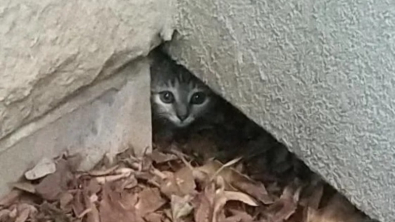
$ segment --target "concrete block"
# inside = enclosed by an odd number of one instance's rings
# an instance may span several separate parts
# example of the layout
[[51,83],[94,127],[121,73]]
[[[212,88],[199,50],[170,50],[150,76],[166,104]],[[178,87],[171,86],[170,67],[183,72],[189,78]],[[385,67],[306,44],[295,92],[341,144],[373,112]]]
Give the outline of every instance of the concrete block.
[[137,155],[141,155],[146,149],[150,152],[151,148],[151,118],[149,98],[150,92],[149,66],[146,59],[140,59],[131,63],[116,74],[90,87],[80,91],[72,98],[62,105],[41,118],[22,127],[0,142],[0,196],[5,194],[9,189],[8,184],[17,180],[27,170],[32,167],[43,157],[53,158],[66,151],[71,154],[79,153],[83,155],[84,159],[80,167],[81,171],[92,168],[105,154],[111,156],[127,148],[133,147]]

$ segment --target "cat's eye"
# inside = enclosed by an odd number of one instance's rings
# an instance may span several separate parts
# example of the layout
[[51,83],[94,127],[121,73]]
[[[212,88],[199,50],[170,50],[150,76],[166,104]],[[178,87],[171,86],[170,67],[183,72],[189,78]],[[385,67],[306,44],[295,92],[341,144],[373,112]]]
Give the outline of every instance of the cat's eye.
[[160,94],[160,99],[163,101],[161,102],[167,103],[169,104],[174,102],[174,96],[171,92],[167,91],[162,92]]
[[198,93],[194,93],[191,98],[190,103],[193,104],[198,105],[204,103],[206,99],[206,94],[202,92],[196,92]]

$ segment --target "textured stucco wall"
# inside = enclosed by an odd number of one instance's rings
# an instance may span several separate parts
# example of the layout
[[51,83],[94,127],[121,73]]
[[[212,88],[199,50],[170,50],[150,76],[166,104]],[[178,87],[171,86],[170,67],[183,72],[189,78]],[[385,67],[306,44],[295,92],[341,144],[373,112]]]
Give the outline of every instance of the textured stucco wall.
[[180,34],[168,48],[169,53],[252,118],[284,142],[310,166],[344,194],[361,209],[375,218],[390,222],[395,221],[395,47],[395,2],[383,0],[340,0],[336,1],[318,0],[299,1],[295,0],[260,1],[252,0],[178,0],[178,30]]

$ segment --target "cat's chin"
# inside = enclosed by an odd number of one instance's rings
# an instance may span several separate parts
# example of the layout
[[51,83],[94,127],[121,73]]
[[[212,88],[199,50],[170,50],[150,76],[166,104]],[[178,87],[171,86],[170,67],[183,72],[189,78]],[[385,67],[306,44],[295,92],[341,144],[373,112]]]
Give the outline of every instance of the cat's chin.
[[173,121],[174,126],[176,126],[178,128],[184,128],[188,127],[191,123],[190,122],[186,123],[184,122],[180,122],[174,123]]
[[174,121],[172,120],[169,121],[177,128],[185,128],[192,124],[192,123],[194,120],[195,119],[188,120],[190,119],[183,120],[185,121],[179,121],[178,119]]

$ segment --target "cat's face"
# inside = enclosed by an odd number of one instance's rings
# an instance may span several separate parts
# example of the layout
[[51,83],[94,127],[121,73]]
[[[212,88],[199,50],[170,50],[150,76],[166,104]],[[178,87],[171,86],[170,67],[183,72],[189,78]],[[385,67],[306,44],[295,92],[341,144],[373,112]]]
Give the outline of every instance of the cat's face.
[[177,127],[186,127],[203,115],[210,109],[212,101],[211,93],[208,89],[193,80],[185,82],[181,81],[178,79],[174,79],[152,86],[151,97],[152,106],[156,116],[166,119],[172,123]]
[[159,62],[154,62],[151,67],[151,103],[153,110],[154,117],[164,119],[172,123],[176,127],[182,128],[187,126],[203,115],[206,114],[213,104],[213,94],[211,90],[182,66],[177,65],[172,61],[166,59]]

